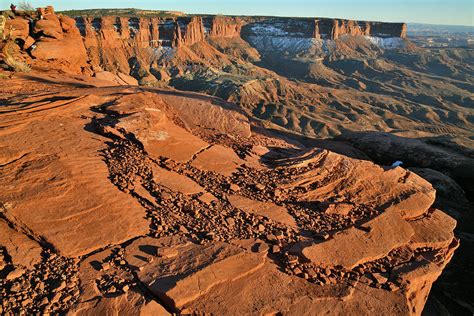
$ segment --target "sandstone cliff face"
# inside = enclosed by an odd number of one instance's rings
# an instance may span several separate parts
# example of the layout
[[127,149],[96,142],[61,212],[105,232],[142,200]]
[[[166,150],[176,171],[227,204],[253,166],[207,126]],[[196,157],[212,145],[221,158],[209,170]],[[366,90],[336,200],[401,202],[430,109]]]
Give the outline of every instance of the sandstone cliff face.
[[406,38],[406,23],[388,23],[376,22],[358,21],[338,19],[302,19],[280,18],[259,18],[261,19],[251,20],[247,19],[246,27],[243,35],[249,36],[258,34],[265,28],[269,34],[273,32],[273,36],[284,35],[291,37],[305,38],[324,39],[334,40],[343,35],[349,35],[354,36],[361,35],[385,38],[393,37]]
[[70,71],[80,72],[89,66],[88,60],[95,72],[104,70],[129,74],[134,71],[138,74],[137,79],[150,77],[150,67],[160,56],[156,49],[164,47],[189,47],[210,38],[225,38],[242,37],[258,49],[261,43],[271,43],[270,49],[274,48],[276,43],[284,48],[292,47],[307,48],[314,39],[333,40],[345,35],[363,35],[384,38],[406,38],[406,25],[401,23],[385,23],[327,19],[258,18],[244,17],[201,16],[168,18],[121,17],[107,16],[97,18],[87,17],[78,17],[74,20],[68,17],[56,14],[51,10],[44,10],[44,18],[36,21],[30,25],[27,20],[20,17],[6,21],[5,32],[23,41],[25,50],[32,46],[31,55],[38,60],[60,60],[63,65],[71,65]]
[[207,30],[208,34],[211,38],[222,37],[239,37],[241,33],[241,30],[244,23],[241,19],[237,18],[216,16],[217,17],[205,18],[204,20],[205,26]]
[[201,17],[193,17],[189,19],[180,19],[178,24],[181,29],[181,38],[179,39],[179,43],[185,45],[192,45],[205,39],[205,34],[204,29],[203,22]]
[[140,47],[152,47],[165,46],[176,47],[182,45],[192,45],[206,38],[248,36],[260,34],[264,31],[274,36],[282,35],[283,32],[290,37],[295,37],[321,39],[336,39],[343,35],[362,35],[386,38],[391,37],[406,38],[406,25],[402,23],[391,23],[365,22],[346,20],[322,19],[261,18],[242,18],[214,16],[212,17],[181,17],[173,19],[124,18],[108,17],[97,18],[93,20],[81,17],[76,18],[78,26],[87,37],[91,32],[87,32],[87,23],[96,23],[93,28],[95,32],[103,34],[103,37],[117,37],[112,33],[120,33],[123,40],[134,42]]
[[84,44],[94,69],[131,74],[142,82],[153,83],[156,79],[151,74],[160,70],[153,70],[152,66],[163,54],[162,48],[168,48],[189,47],[206,39],[233,38],[241,37],[259,50],[290,49],[297,49],[304,50],[312,47],[314,39],[331,40],[337,39],[344,35],[349,35],[353,36],[362,35],[380,38],[404,38],[406,34],[406,26],[402,24],[352,21],[348,20],[316,19],[267,18],[208,16],[166,18],[120,17],[107,16],[99,18],[80,17],[76,18],[76,23],[84,39]]

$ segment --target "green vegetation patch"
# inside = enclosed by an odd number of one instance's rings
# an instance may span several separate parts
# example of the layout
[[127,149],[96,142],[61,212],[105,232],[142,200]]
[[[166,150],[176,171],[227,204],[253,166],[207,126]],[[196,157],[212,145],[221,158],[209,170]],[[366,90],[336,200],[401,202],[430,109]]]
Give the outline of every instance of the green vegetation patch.
[[170,18],[182,16],[185,16],[185,14],[181,12],[175,11],[149,10],[145,10],[130,8],[124,9],[94,9],[74,10],[60,11],[59,13],[72,17],[83,16],[98,17],[109,16],[132,17],[149,17]]

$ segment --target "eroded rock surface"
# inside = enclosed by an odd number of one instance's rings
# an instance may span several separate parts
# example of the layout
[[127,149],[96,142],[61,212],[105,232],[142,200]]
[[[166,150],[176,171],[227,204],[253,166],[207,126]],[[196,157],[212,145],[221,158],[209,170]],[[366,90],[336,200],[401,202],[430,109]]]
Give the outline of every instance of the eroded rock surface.
[[[219,111],[215,98],[171,90],[121,86],[106,86],[98,79],[32,73],[34,80],[19,76],[0,84],[5,90],[20,86],[29,94],[6,98],[9,105],[1,109],[2,166],[1,188],[0,287],[3,313],[37,313],[164,315],[169,313],[262,314],[362,314],[366,313],[408,315],[421,313],[431,286],[450,259],[458,244],[453,234],[456,221],[441,211],[431,208],[436,192],[427,181],[402,168],[381,167],[371,162],[352,159],[329,151],[292,144],[272,132],[254,128],[254,122],[228,105]],[[205,115],[208,110],[212,119],[195,119],[193,115]],[[43,91],[47,81],[49,92]]]
[[314,244],[305,245],[305,243],[295,246],[296,249],[301,248],[301,250],[295,250],[304,258],[319,266],[340,266],[351,269],[361,264],[385,257],[393,250],[407,244],[414,234],[414,230],[399,214],[394,211],[387,211],[359,227],[352,227],[336,234],[329,240]]

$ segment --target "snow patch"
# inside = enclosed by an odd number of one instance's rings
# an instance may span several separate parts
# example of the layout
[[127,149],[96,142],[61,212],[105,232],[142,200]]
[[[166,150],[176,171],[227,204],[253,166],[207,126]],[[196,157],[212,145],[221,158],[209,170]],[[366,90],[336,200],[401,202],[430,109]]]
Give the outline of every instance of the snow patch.
[[289,33],[283,30],[272,25],[252,25],[251,30],[258,36],[270,36],[274,37],[281,36],[287,36],[290,34]]
[[365,38],[371,42],[373,44],[383,49],[397,49],[404,48],[407,46],[406,45],[405,41],[401,38],[397,37],[393,37],[385,38],[377,37],[365,36]]
[[161,46],[159,47],[154,49],[154,58],[158,59],[162,61],[170,61],[175,56],[176,50],[175,48],[163,46]]
[[298,52],[306,50],[311,48],[314,40],[309,38],[286,37],[268,36],[260,37],[262,36],[249,36],[248,40],[252,46],[261,51],[269,51],[276,50],[294,52]]

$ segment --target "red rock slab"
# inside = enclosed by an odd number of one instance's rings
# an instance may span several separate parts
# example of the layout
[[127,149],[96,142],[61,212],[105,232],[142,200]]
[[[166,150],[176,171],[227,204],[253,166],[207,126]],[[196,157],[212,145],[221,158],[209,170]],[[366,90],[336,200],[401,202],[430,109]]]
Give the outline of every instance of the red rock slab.
[[221,174],[225,176],[229,176],[236,171],[238,166],[242,165],[244,161],[238,157],[234,151],[230,148],[219,145],[214,145],[209,148],[198,154],[192,163],[192,166],[205,171],[210,171],[215,172]]
[[115,74],[111,72],[107,71],[101,71],[95,73],[95,77],[99,80],[101,80],[106,81],[110,83],[110,85],[138,85],[138,81],[132,77],[129,76],[121,73]]
[[353,205],[346,203],[332,203],[328,205],[324,212],[327,214],[334,214],[338,215],[347,216],[353,208]]
[[114,297],[103,297],[91,301],[78,304],[71,309],[67,315],[85,316],[108,315],[147,316],[168,316],[172,315],[164,307],[154,300],[147,300],[141,292],[129,291],[127,293]]
[[259,169],[265,169],[266,167],[265,165],[261,163],[262,157],[269,153],[271,151],[266,147],[262,146],[258,145],[259,146],[253,146],[251,151],[250,152],[245,158],[245,165],[252,168]]
[[346,268],[351,269],[360,264],[378,259],[387,255],[391,250],[407,244],[415,233],[409,223],[404,220],[398,212],[394,211],[387,211],[363,225],[364,229],[352,227],[341,232],[335,235],[330,239],[319,243],[306,242],[301,242],[293,247],[292,251],[317,265],[326,266],[342,266]]
[[109,172],[101,154],[108,140],[86,130],[84,120],[77,119],[83,115],[93,115],[89,108],[101,101],[99,97],[92,95],[75,98],[54,94],[58,101],[40,101],[52,99],[52,95],[43,95],[35,104],[26,106],[20,104],[17,112],[0,117],[0,125],[5,126],[0,133],[1,142],[9,147],[21,147],[27,154],[3,167],[0,182],[2,189],[2,201],[10,205],[9,213],[37,235],[49,243],[65,256],[81,256],[108,245],[120,243],[137,236],[145,234],[149,228],[144,208],[131,196],[118,190],[109,180]]
[[[121,115],[130,114],[152,109],[155,110],[161,110],[165,111],[166,105],[163,100],[159,95],[152,93],[146,92],[142,93],[138,93],[137,89],[133,88],[122,89],[123,95],[114,100],[112,105],[108,106],[107,109],[109,111],[115,112]],[[96,74],[104,74],[109,77],[110,72],[100,72]],[[144,122],[145,124],[149,125],[149,122]]]
[[305,168],[304,172],[290,178],[287,184],[281,186],[282,189],[290,190],[296,187],[306,188],[294,194],[298,201],[325,201],[339,197],[350,203],[367,205],[382,210],[396,210],[406,219],[416,218],[425,214],[434,202],[435,198],[435,191],[430,183],[413,173],[400,167],[385,169],[371,162],[349,158],[326,150],[312,150],[298,154],[291,158],[280,161],[280,166],[288,168]]
[[156,204],[156,198],[152,196],[144,186],[138,181],[136,181],[133,189],[134,193],[138,195],[141,198],[146,200],[150,203],[154,205],[155,207],[159,206]]
[[204,188],[189,178],[185,176],[172,171],[167,170],[163,168],[153,165],[152,168],[153,175],[153,179],[155,183],[168,188],[173,191],[174,191],[189,195],[205,192]]
[[129,275],[111,265],[108,266],[107,269],[103,269],[104,263],[108,257],[112,255],[112,249],[107,249],[93,254],[79,263],[79,276],[81,293],[78,302],[86,302],[94,300],[101,297],[101,293],[97,285],[96,281],[106,274],[118,274],[125,279],[131,277]]
[[270,202],[263,202],[249,199],[242,196],[235,195],[228,196],[229,201],[233,207],[238,208],[248,213],[264,216],[274,221],[293,227],[297,227],[296,223],[294,219],[288,212],[286,208],[282,207]]
[[87,67],[87,56],[86,51],[80,36],[68,36],[62,39],[50,41],[42,40],[36,42],[36,48],[31,53],[35,58],[43,60],[58,60],[79,67]]
[[414,314],[420,315],[424,307],[433,283],[438,279],[446,265],[450,262],[455,250],[459,245],[458,240],[453,240],[453,242],[446,248],[433,251],[421,254],[411,262],[395,267],[391,273],[390,280],[400,286]]
[[170,243],[170,239],[165,239],[164,244],[169,243],[165,246],[159,245],[160,241],[149,238],[140,238],[127,247],[126,254],[127,258],[138,258],[147,256],[161,247],[174,248],[177,255],[169,257],[166,256],[155,258],[149,263],[144,260],[140,263],[141,267],[137,273],[141,281],[148,286],[150,290],[173,309],[178,311],[184,305],[204,295],[217,285],[233,281],[255,272],[263,266],[264,260],[262,255],[251,253],[232,245],[224,243],[217,243],[205,245],[199,245],[188,242],[177,244]]
[[106,81],[111,85],[113,85],[118,86],[122,83],[117,80],[117,76],[111,72],[105,71],[95,72],[95,78],[99,79],[98,80]]
[[41,256],[42,248],[37,242],[31,239],[26,235],[11,228],[7,223],[0,219],[0,246],[5,248],[8,254],[11,258],[12,263],[15,265],[20,265],[28,269],[33,269],[33,266],[41,260]]
[[209,204],[215,201],[218,201],[218,199],[212,194],[208,192],[206,192],[198,198],[198,199],[204,203]]
[[251,130],[248,118],[235,110],[225,108],[221,105],[212,104],[212,99],[204,100],[202,95],[196,95],[196,98],[170,97],[163,96],[164,99],[169,101],[167,103],[178,112],[179,116],[187,125],[192,130],[198,128],[211,128],[214,130],[223,134],[238,136],[245,138],[251,137]]
[[80,263],[79,270],[80,287],[81,291],[77,302],[68,313],[70,315],[149,315],[170,315],[165,308],[155,301],[145,298],[145,294],[141,292],[138,288],[131,288],[127,293],[118,292],[118,295],[113,297],[104,297],[97,286],[97,282],[102,276],[109,275],[119,276],[121,279],[130,281],[134,278],[130,273],[116,268],[112,265],[108,264],[105,270],[107,260],[112,254],[111,249],[106,249],[88,257]]
[[128,75],[121,72],[118,72],[117,75],[117,77],[125,83],[125,84],[134,86],[138,86],[138,82],[137,79],[133,78],[133,77]]
[[343,284],[319,286],[309,282],[297,276],[291,276],[280,271],[278,267],[268,260],[260,270],[234,281],[220,284],[211,289],[208,293],[185,305],[183,311],[190,314],[242,315],[366,315],[369,310],[371,314],[380,315],[409,315],[409,309],[404,296],[399,293],[394,293],[381,289],[372,288],[359,283],[354,287],[347,283]]
[[188,162],[197,153],[208,146],[206,142],[195,136],[183,128],[177,125],[170,119],[166,115],[163,110],[154,107],[152,108],[146,108],[125,118],[121,119],[117,126],[123,128],[129,133],[133,133],[138,140],[142,143],[147,153],[153,157],[157,158],[162,157],[167,157],[179,162]]
[[454,230],[457,224],[456,220],[438,209],[435,209],[423,218],[409,222],[415,233],[410,242],[410,247],[414,249],[426,247],[438,249],[448,247],[454,239]]

